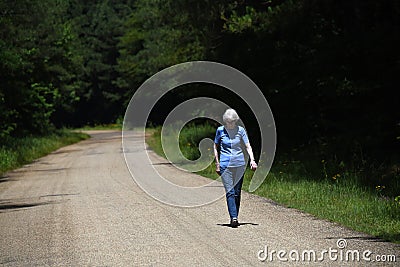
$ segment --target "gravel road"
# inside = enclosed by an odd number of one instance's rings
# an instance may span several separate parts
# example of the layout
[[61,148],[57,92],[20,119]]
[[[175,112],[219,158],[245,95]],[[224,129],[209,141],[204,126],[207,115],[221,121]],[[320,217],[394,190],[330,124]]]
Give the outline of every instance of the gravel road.
[[[298,211],[280,206],[269,200],[243,192],[240,220],[242,224],[237,229],[228,227],[229,220],[224,199],[196,208],[180,208],[164,204],[155,200],[140,189],[131,177],[124,160],[121,145],[121,132],[111,131],[91,131],[92,138],[60,149],[24,167],[11,172],[0,178],[0,266],[286,266],[305,264],[319,266],[387,266],[399,266],[400,258],[399,246],[345,228]],[[195,175],[189,175],[166,164],[155,164],[158,171],[168,173],[186,182],[191,180],[195,183],[209,180]],[[153,161],[163,163],[164,160],[150,152]],[[394,259],[391,255],[396,256],[397,262],[388,262]],[[387,260],[383,264],[376,260]],[[358,256],[361,261],[354,261]]]

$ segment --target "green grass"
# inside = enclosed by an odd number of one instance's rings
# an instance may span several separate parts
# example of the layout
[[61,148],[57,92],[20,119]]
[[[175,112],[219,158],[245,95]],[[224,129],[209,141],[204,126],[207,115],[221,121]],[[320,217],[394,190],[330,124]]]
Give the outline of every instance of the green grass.
[[291,178],[291,174],[278,174],[271,172],[264,183],[254,192],[258,195],[270,198],[277,202],[285,205],[289,207],[305,211],[317,217],[339,223],[352,229],[395,242],[400,243],[400,237],[399,233],[400,225],[400,205],[392,199],[388,199],[375,194],[353,182],[349,182],[340,184],[335,184],[330,181],[316,181],[304,178],[296,181]]
[[[301,210],[323,219],[338,223],[349,228],[394,242],[400,243],[400,197],[385,196],[380,187],[372,188],[360,183],[360,178],[357,173],[341,168],[329,165],[325,162],[306,162],[282,160],[275,162],[265,181],[254,193],[261,196],[269,198],[285,206]],[[180,143],[183,154],[192,159],[198,157],[197,145],[202,136],[207,138],[214,134],[215,129],[208,125],[204,126],[198,125],[195,130],[193,126],[185,127],[180,134]],[[149,146],[159,155],[163,155],[160,138],[161,128],[149,129],[150,134],[146,140]],[[216,180],[217,175],[213,165],[197,174]],[[248,169],[245,174],[243,189],[247,191],[252,172]],[[313,175],[304,170],[310,166],[314,166]],[[395,183],[396,188],[391,191],[398,191],[398,183]]]
[[122,130],[122,124],[117,122],[118,123],[110,124],[102,124],[90,126],[91,125],[84,126],[80,128],[76,129],[76,130],[80,131],[91,130]]
[[159,128],[147,128],[146,131],[146,142],[149,146],[155,153],[164,157],[165,157],[164,150],[163,152],[161,141],[160,134],[161,136],[161,127],[157,127]]
[[1,175],[8,171],[19,167],[45,155],[63,146],[75,143],[81,140],[89,138],[89,136],[85,134],[64,129],[65,130],[59,130],[46,136],[38,137],[31,136],[18,138],[9,138],[6,140],[2,140],[2,145],[0,145],[0,175]]

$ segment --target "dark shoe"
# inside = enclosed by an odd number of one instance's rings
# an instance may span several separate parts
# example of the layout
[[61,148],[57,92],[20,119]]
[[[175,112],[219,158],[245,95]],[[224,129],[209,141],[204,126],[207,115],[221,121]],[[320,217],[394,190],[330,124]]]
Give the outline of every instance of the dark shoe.
[[233,219],[231,219],[230,226],[234,228],[237,228],[239,225],[239,223],[237,219],[235,218]]

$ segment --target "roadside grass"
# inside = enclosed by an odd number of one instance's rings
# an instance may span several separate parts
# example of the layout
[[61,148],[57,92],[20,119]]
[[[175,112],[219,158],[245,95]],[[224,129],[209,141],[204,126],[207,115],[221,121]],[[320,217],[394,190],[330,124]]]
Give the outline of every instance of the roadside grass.
[[122,130],[122,124],[118,122],[117,123],[109,124],[100,124],[91,126],[89,125],[81,127],[76,129],[78,131],[95,130]]
[[161,138],[161,127],[156,127],[158,128],[146,128],[146,130],[145,139],[148,146],[157,154],[163,157],[165,157],[164,151],[162,147]]
[[[360,184],[360,178],[357,173],[348,171],[338,167],[330,166],[329,174],[334,172],[334,175],[328,175],[327,164],[323,161],[322,163],[293,161],[286,160],[278,155],[264,183],[253,193],[257,195],[271,199],[287,207],[304,211],[316,217],[338,223],[351,229],[362,232],[396,243],[400,243],[400,197],[386,196],[380,185],[373,188]],[[205,137],[212,137],[216,130],[210,125],[194,125],[184,128],[180,134],[180,141],[182,153],[189,159],[196,159],[199,155],[197,148],[198,142]],[[161,128],[152,128],[147,136],[146,141],[150,148],[160,155],[164,156],[160,138]],[[197,174],[213,179],[218,178],[213,164]],[[247,192],[252,175],[252,171],[248,169],[245,174],[243,189]],[[315,166],[313,172],[304,171],[310,166]],[[399,182],[391,186],[396,186],[394,190],[398,190]]]
[[338,223],[352,229],[385,239],[394,242],[400,243],[400,236],[399,232],[400,226],[400,206],[398,202],[375,194],[351,181],[340,183],[334,183],[325,180],[321,181],[315,181],[302,177],[299,179],[292,179],[295,174],[287,173],[276,173],[273,169],[263,184],[256,190],[255,194],[269,198],[288,207],[302,210],[317,217]]
[[19,167],[25,164],[27,164],[38,158],[42,157],[59,148],[88,138],[90,137],[86,134],[65,129],[58,130],[46,136],[40,137],[36,137],[32,136],[16,138],[9,138],[6,140],[2,140],[0,146],[0,175],[2,175],[6,172]]

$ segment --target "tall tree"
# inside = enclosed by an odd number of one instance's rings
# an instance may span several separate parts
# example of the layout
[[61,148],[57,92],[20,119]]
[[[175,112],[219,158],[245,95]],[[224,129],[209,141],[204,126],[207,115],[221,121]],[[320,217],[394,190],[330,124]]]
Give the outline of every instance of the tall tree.
[[70,54],[72,37],[69,31],[69,26],[60,19],[65,10],[64,1],[41,1],[29,0],[13,1],[1,0],[0,4],[2,12],[0,19],[1,73],[0,102],[2,113],[2,135],[34,133],[45,133],[52,127],[51,116],[57,107],[57,103],[68,102],[74,92],[74,72],[77,66]]
[[82,91],[77,109],[71,118],[73,124],[85,124],[108,123],[115,121],[122,113],[122,102],[123,91],[116,84],[119,75],[116,69],[119,52],[117,46],[120,37],[123,33],[123,25],[131,12],[133,4],[132,0],[104,0],[100,1],[75,1],[71,2],[70,9],[71,18],[76,33],[80,39],[80,46],[78,49],[83,61],[83,71],[80,77]]
[[147,78],[164,68],[182,62],[197,60],[203,60],[212,55],[213,47],[218,36],[222,22],[220,15],[221,9],[224,1],[197,1],[179,0],[175,1],[169,0],[162,1],[158,0],[137,0],[135,6],[135,8],[125,26],[126,30],[119,44],[121,55],[119,59],[119,71],[120,69],[123,85],[131,87],[130,93]]

